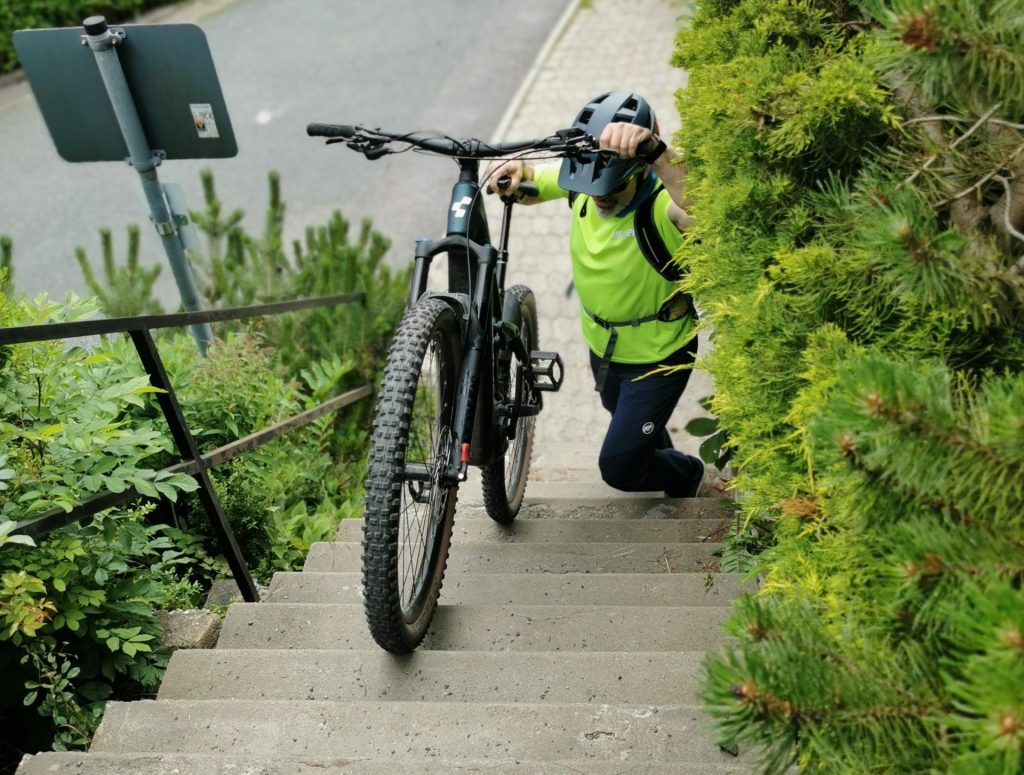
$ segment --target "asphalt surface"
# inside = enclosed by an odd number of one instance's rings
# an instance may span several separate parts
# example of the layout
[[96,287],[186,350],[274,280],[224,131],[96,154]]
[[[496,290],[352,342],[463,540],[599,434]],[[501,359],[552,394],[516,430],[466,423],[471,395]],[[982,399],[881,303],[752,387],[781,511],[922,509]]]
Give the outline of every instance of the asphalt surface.
[[[166,162],[159,170],[161,181],[181,183],[190,209],[202,208],[199,169],[213,168],[220,198],[228,209],[243,208],[251,230],[260,230],[267,199],[266,172],[280,171],[290,236],[300,236],[306,226],[324,222],[336,208],[355,221],[368,216],[394,242],[388,261],[400,265],[409,259],[416,236],[438,237],[444,230],[448,193],[457,168],[448,160],[407,154],[370,162],[338,145],[327,148],[304,134],[307,122],[358,123],[396,131],[435,130],[458,136],[490,139],[547,37],[567,7],[569,0],[476,0],[472,2],[396,0],[383,4],[338,0],[306,0],[288,4],[275,0],[198,0],[157,17],[160,22],[198,22],[208,38],[240,148],[236,159]],[[122,162],[68,164],[57,156],[27,82],[0,88],[0,233],[14,238],[14,287],[31,295],[43,290],[56,297],[86,289],[73,255],[75,246],[84,245],[95,262],[99,255],[98,227],[113,228],[117,254],[123,261],[126,224],[142,223],[142,262],[166,264],[134,171]],[[170,270],[165,266],[157,287],[165,304],[177,298]]]

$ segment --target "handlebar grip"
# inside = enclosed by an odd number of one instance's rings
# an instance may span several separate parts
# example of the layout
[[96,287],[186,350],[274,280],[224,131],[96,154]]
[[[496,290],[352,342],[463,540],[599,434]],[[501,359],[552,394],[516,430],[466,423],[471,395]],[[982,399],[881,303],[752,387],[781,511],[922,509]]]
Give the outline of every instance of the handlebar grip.
[[[523,179],[520,183],[513,196],[519,199],[526,197],[539,197],[539,190],[534,182]],[[510,176],[504,175],[497,179],[496,183],[500,193],[504,196],[506,192],[503,191],[511,181]],[[488,187],[486,190],[487,194],[493,193]]]
[[518,190],[524,197],[539,197],[539,190],[535,183],[531,181],[523,180],[520,184]]
[[307,125],[307,135],[313,137],[317,136],[322,137],[347,139],[354,136],[356,130],[354,126],[346,125],[336,125],[312,123]]

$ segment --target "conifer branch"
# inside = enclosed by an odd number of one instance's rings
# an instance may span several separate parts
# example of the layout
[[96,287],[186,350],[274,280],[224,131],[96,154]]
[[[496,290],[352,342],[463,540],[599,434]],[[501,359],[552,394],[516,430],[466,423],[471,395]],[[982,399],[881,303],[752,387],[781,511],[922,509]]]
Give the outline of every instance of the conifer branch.
[[959,507],[936,495],[931,495],[915,489],[887,473],[882,467],[868,463],[865,457],[853,446],[843,447],[844,457],[850,467],[878,483],[883,483],[901,497],[918,503],[930,511],[947,516],[956,522],[976,530],[980,530],[995,538],[1009,542],[1024,549],[1024,537],[1019,537],[995,528],[991,524],[979,520],[972,512]]
[[870,464],[863,455],[851,445],[844,445],[843,451],[844,457],[851,468],[862,473],[870,479],[888,486],[901,496],[918,502],[926,508],[940,514],[945,514],[957,522],[974,527],[982,527],[976,518],[969,512],[959,508],[938,497],[919,492],[911,488],[904,483],[897,481],[880,466]]
[[[951,212],[952,220],[962,234],[970,234],[978,224],[986,218],[986,212],[980,203],[967,198],[954,200]],[[926,110],[906,74],[898,73],[893,81],[893,95],[904,104],[914,119],[922,119],[934,114],[934,110]],[[944,132],[937,121],[923,121],[922,126],[924,131],[933,144],[948,151],[955,147],[949,145]],[[991,114],[998,106],[998,104],[985,113],[984,120],[991,120]],[[976,129],[972,127],[965,136],[954,142],[960,143]],[[924,163],[929,167],[936,157],[943,154],[938,154]],[[920,173],[914,173],[903,185],[914,179]],[[951,184],[947,181],[946,188],[952,188]]]
[[987,182],[997,177],[1000,171],[1011,165],[1024,150],[1024,144],[1021,144],[999,165],[975,183],[950,197],[935,204],[936,209],[944,207],[961,198],[979,189]]
[[995,175],[994,179],[1001,183],[1004,189],[1005,195],[1005,205],[1003,208],[1003,225],[1008,233],[1019,240],[1024,241],[1024,235],[1016,229],[1011,221],[1011,214],[1013,211],[1013,189],[1016,188],[1020,189],[1020,181],[1016,181],[1013,186],[1004,175]]
[[[970,137],[989,120],[998,108],[1001,107],[1001,103],[996,103],[988,110],[963,134],[950,143],[946,149],[950,151],[953,150],[964,141]],[[930,167],[942,154],[937,153],[928,158],[920,168],[916,170],[907,178],[903,181],[903,185],[908,185],[913,182],[916,178]]]
[[[917,123],[934,122],[968,123],[970,119],[949,115],[935,114],[926,116],[911,118],[901,123],[901,128]],[[1015,123],[1004,119],[990,118],[987,123],[994,125],[1024,131],[1024,124]]]

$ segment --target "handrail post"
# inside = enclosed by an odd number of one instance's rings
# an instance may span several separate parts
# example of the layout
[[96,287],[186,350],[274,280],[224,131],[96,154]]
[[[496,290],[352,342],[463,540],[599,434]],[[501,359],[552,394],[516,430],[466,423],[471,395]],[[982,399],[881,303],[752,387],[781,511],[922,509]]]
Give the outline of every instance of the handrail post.
[[157,397],[182,461],[197,463],[198,471],[193,475],[199,485],[198,495],[244,600],[248,602],[259,602],[259,593],[209,477],[206,463],[188,428],[149,329],[131,329],[129,333],[153,386],[161,390]]

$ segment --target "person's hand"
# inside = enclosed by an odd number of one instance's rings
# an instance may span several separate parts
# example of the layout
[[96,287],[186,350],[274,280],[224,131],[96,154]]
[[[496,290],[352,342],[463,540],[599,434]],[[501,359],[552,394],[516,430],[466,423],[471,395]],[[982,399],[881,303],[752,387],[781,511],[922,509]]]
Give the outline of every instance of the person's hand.
[[599,148],[616,151],[620,159],[631,159],[637,157],[637,149],[642,143],[653,136],[651,131],[645,127],[620,121],[607,124],[603,130],[599,139]]
[[493,193],[499,193],[498,180],[506,175],[510,180],[507,186],[499,191],[503,194],[512,194],[517,190],[522,180],[531,178],[527,163],[520,159],[506,159],[508,160],[492,161],[489,165],[485,174],[487,182],[487,189]]

